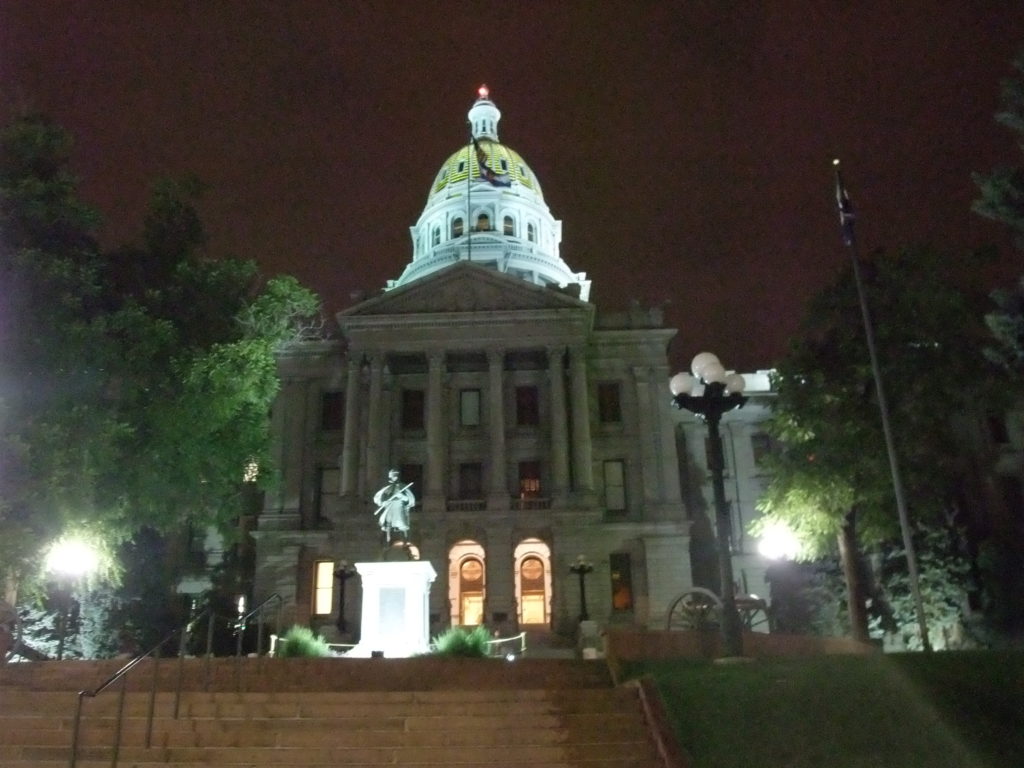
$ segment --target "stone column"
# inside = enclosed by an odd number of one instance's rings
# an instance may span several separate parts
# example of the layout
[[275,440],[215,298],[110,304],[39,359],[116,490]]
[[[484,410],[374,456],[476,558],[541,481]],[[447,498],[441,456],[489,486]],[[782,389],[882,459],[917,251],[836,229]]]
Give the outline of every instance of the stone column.
[[568,435],[565,390],[564,363],[564,347],[552,347],[547,350],[549,365],[549,380],[551,396],[551,435],[550,439],[551,455],[551,469],[552,483],[551,496],[554,506],[559,507],[565,506],[569,485]]
[[640,441],[642,495],[645,511],[651,511],[659,497],[658,492],[661,468],[658,459],[657,447],[658,439],[658,425],[654,423],[650,387],[650,369],[644,366],[636,366],[633,370],[637,398],[638,426]]
[[445,457],[445,434],[443,384],[445,353],[439,350],[434,350],[427,353],[428,365],[428,374],[426,408],[426,430],[427,452],[424,504],[425,508],[440,509],[444,499]]
[[368,433],[366,467],[367,477],[366,488],[376,488],[382,484],[381,459],[381,436],[383,429],[381,408],[382,396],[383,364],[383,353],[376,352],[371,355],[370,362],[370,375],[368,413]]
[[664,394],[666,383],[671,375],[668,366],[655,366],[652,370],[651,390],[654,412],[653,416],[658,437],[658,450],[661,473],[661,491],[660,500],[671,514],[679,515],[682,507],[679,466],[676,447],[675,432],[675,419],[669,397]]
[[584,346],[575,346],[570,349],[570,369],[572,400],[572,417],[573,463],[575,490],[587,499],[593,495],[592,451],[589,414],[589,403],[585,351]]
[[503,379],[504,371],[504,349],[488,350],[488,398],[490,427],[491,457],[490,486],[488,500],[488,510],[504,510],[510,507],[510,499],[506,476],[506,452]]
[[344,441],[340,464],[340,494],[344,497],[357,495],[357,480],[359,450],[358,440],[359,412],[359,391],[361,380],[360,376],[362,360],[361,354],[350,354],[348,361],[345,408]]

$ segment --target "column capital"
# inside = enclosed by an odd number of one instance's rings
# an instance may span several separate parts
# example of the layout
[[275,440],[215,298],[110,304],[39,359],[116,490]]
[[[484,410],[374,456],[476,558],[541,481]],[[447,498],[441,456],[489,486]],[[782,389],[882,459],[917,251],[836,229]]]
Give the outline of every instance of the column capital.
[[558,345],[550,345],[546,346],[545,350],[548,357],[549,364],[557,362],[561,364],[566,351],[566,347],[563,343]]
[[430,349],[425,353],[428,364],[431,367],[439,366],[444,363],[446,356],[446,350],[442,349]]
[[486,354],[489,365],[503,364],[506,351],[504,348],[490,348],[486,350]]

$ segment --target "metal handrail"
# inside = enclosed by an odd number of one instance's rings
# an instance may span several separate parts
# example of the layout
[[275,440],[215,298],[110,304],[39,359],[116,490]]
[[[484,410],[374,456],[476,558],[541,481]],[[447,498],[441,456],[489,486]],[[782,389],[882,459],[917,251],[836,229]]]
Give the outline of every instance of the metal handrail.
[[164,645],[176,636],[180,636],[178,656],[179,660],[178,684],[175,696],[174,717],[177,718],[179,710],[182,669],[187,635],[191,622],[178,629],[172,631],[147,652],[130,660],[95,689],[78,691],[77,701],[72,733],[72,740],[70,749],[69,768],[76,767],[83,703],[86,698],[94,698],[117,682],[121,683],[120,687],[117,718],[111,764],[111,768],[116,768],[119,755],[125,702],[127,674],[149,656],[154,658],[153,677],[147,714],[146,747],[151,746],[152,731],[159,666],[160,652]]
[[276,623],[278,630],[280,626],[280,618],[284,599],[277,593],[273,593],[250,611],[237,619],[235,626],[237,635],[236,656],[241,657],[243,636],[249,619],[256,615],[257,619],[258,630],[257,637],[257,655],[262,655],[263,629],[264,608],[272,601],[277,601]]
[[174,636],[179,636],[177,673],[174,699],[173,718],[178,720],[183,683],[184,661],[187,642],[194,629],[204,618],[208,618],[206,638],[206,651],[205,688],[209,686],[214,621],[220,619],[229,624],[231,618],[218,615],[209,607],[180,628],[171,632],[147,652],[130,660],[95,689],[79,691],[73,727],[69,768],[76,767],[83,703],[86,698],[94,698],[120,680],[120,690],[111,768],[116,768],[119,756],[121,735],[123,724],[127,674],[147,658],[154,658],[153,672],[148,705],[145,746],[149,748],[152,743],[152,732],[159,675],[159,665],[162,649]]
[[511,642],[518,640],[520,655],[525,655],[527,650],[527,634],[524,630],[517,635],[506,638],[498,638],[487,641],[487,645],[492,647],[492,654],[493,652],[493,646]]
[[277,600],[276,622],[275,627],[279,632],[283,599],[278,593],[274,593],[265,599],[246,614],[239,616],[235,624],[235,631],[237,635],[235,670],[235,688],[239,693],[242,689],[242,649],[245,630],[248,622],[253,616],[257,616],[257,646],[256,650],[257,656],[262,655],[264,618],[264,610],[270,602]]

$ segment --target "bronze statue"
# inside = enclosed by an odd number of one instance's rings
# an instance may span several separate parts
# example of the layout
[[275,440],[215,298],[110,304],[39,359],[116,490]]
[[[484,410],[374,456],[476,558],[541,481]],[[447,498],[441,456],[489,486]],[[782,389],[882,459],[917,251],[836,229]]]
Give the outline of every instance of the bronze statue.
[[375,514],[380,528],[385,534],[386,540],[390,545],[392,530],[401,533],[403,541],[408,537],[409,527],[410,510],[415,504],[415,498],[410,489],[413,483],[402,485],[399,480],[399,473],[397,469],[390,469],[388,476],[388,483],[374,494],[373,500],[377,507]]

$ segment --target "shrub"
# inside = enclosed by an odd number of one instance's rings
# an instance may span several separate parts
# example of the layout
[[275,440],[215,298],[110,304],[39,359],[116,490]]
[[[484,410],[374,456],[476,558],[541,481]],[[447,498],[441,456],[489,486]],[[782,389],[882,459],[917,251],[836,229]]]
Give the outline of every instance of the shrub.
[[330,649],[322,637],[315,634],[310,628],[294,624],[278,641],[276,655],[281,658],[314,657],[324,657],[332,655]]
[[491,639],[486,628],[481,625],[469,630],[462,627],[454,627],[433,638],[432,645],[434,654],[446,656],[480,658],[487,657],[489,653],[487,642]]

